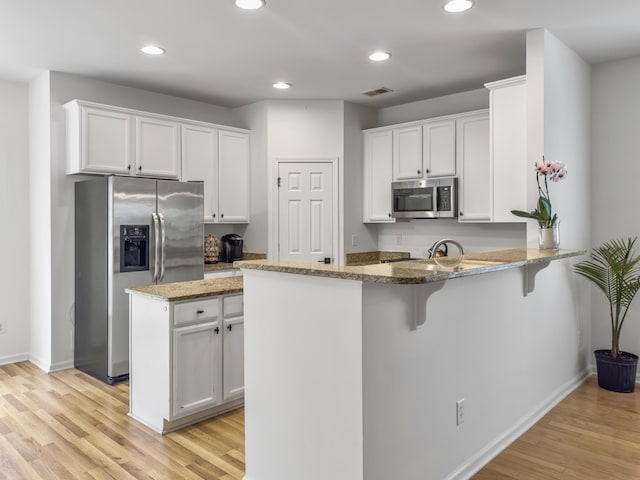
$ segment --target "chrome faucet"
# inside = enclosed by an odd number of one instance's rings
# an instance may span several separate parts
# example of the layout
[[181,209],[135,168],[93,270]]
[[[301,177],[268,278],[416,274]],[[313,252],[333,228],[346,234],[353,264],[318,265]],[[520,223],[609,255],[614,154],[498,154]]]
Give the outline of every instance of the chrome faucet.
[[[447,244],[452,244],[456,246],[459,250],[459,256],[464,256],[463,246],[458,242],[452,239],[445,239],[447,238],[436,241],[428,251],[429,258],[434,258],[438,256],[438,252],[441,252],[445,257],[448,253],[448,249]],[[439,249],[444,246],[444,251]]]

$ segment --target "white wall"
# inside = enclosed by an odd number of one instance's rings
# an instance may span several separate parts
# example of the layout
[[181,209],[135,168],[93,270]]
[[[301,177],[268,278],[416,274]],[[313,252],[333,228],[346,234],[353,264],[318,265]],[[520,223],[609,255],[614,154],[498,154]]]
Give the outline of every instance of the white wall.
[[[236,226],[234,232],[241,234],[244,238],[244,250],[248,252],[261,253],[266,253],[268,248],[268,181],[269,175],[267,151],[268,145],[267,102],[263,101],[233,109],[234,126],[251,130],[250,201],[250,223],[245,226]],[[214,227],[207,224],[206,231],[215,234],[224,234],[230,227]]]
[[9,363],[28,359],[29,349],[29,325],[30,321],[29,290],[30,266],[29,249],[29,156],[28,133],[28,84],[5,81],[0,81],[0,171],[0,226],[0,286],[0,303],[3,307],[0,313],[0,321],[6,325],[6,332],[0,336],[0,364]]
[[[637,185],[640,174],[640,56],[599,65],[592,68],[592,172],[592,200],[589,205],[592,213],[592,245],[596,247],[611,239],[633,237],[640,235],[640,190]],[[592,349],[611,347],[608,304],[602,293],[593,289],[592,302]],[[622,333],[621,348],[640,355],[640,298],[637,298],[631,309]]]
[[[590,177],[591,173],[590,152],[590,66],[579,56],[546,30],[530,31],[527,37],[527,88],[528,160],[531,165],[542,158],[562,161],[568,166],[569,176],[560,182],[550,184],[549,188],[553,208],[558,214],[560,221],[561,247],[573,249],[588,249],[590,242],[590,212],[588,207],[591,193]],[[529,210],[534,208],[537,197],[534,168],[528,170],[528,198]],[[537,224],[533,221],[528,221],[528,241],[532,246],[537,243]]]
[[29,88],[29,212],[30,289],[29,293],[30,313],[30,360],[44,370],[49,371],[51,364],[51,352],[52,318],[51,306],[52,286],[52,257],[57,253],[53,250],[51,242],[51,228],[55,221],[51,217],[51,167],[50,156],[51,132],[49,82],[50,73],[46,72],[30,83]]
[[394,125],[400,123],[413,121],[445,115],[461,113],[476,110],[484,109],[489,107],[489,91],[484,88],[428,99],[380,109],[379,113],[378,126]]
[[74,182],[83,178],[66,175],[66,134],[65,113],[61,105],[73,99],[81,99],[90,101],[233,126],[230,109],[100,81],[85,77],[52,71],[31,84],[31,101],[33,105],[30,113],[32,140],[31,208],[32,236],[31,250],[33,261],[38,261],[38,278],[32,277],[31,302],[35,309],[32,313],[32,355],[39,366],[46,370],[57,370],[73,366],[74,292]]
[[[376,126],[377,116],[377,110],[345,102],[344,107],[344,222],[343,230],[344,236],[345,253],[373,251],[378,249],[377,243],[378,229],[376,225],[363,223],[363,208],[364,150],[362,130]],[[357,245],[353,246],[352,241],[355,234]]]
[[[428,256],[427,250],[438,240],[444,238],[453,238],[462,244],[466,253],[503,249],[523,247],[523,240],[525,233],[525,226],[521,224],[458,224],[456,219],[423,219],[386,225],[382,228],[378,238],[379,249],[383,251],[398,251],[409,252],[412,257],[424,257]],[[457,254],[456,246],[452,246],[452,254]]]

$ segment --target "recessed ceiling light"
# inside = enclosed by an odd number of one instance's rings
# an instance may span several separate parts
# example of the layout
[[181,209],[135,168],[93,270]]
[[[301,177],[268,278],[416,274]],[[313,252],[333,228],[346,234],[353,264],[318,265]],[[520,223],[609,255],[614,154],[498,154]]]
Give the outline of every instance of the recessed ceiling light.
[[235,0],[235,4],[240,8],[248,10],[253,10],[258,9],[264,6],[266,1],[262,0]]
[[292,86],[290,83],[282,82],[278,82],[273,84],[273,87],[277,89],[283,89],[281,90],[288,89]]
[[468,10],[474,6],[476,0],[448,0],[443,6],[444,10],[450,13],[460,13]]
[[146,45],[140,49],[142,52],[148,55],[161,55],[165,53],[165,49],[162,48],[154,45]]
[[377,51],[369,55],[369,59],[376,62],[380,61],[384,61],[390,58],[391,54],[387,52],[381,51]]

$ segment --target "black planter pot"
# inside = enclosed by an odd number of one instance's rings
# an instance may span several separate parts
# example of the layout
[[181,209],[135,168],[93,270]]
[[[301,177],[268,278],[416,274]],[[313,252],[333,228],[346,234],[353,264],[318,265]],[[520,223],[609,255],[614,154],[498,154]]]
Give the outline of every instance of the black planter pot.
[[634,354],[625,352],[620,352],[619,358],[615,359],[611,358],[610,354],[611,350],[597,350],[593,352],[596,359],[598,385],[602,388],[612,391],[622,393],[630,393],[635,391],[636,375],[638,360],[638,356]]

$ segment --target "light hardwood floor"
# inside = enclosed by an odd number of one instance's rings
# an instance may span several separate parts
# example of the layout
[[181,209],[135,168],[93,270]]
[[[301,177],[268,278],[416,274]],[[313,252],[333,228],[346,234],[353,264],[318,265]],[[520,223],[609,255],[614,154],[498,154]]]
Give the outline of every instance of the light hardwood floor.
[[[0,479],[189,479],[240,480],[244,472],[244,415],[242,409],[161,437],[128,417],[128,385],[108,386],[74,369],[47,375],[29,362],[0,366]],[[617,394],[599,389],[593,376],[476,475],[474,480],[543,480],[640,479],[640,391],[633,394]]]
[[241,480],[244,473],[244,410],[239,410],[173,433],[161,436],[128,417],[128,385],[108,386],[74,369],[47,375],[29,362],[0,366],[0,479],[186,479]]
[[500,454],[472,479],[477,480],[587,480],[596,479],[619,480],[640,480],[640,392],[625,394],[611,392],[598,388],[596,376],[589,379],[554,408],[528,431]]

